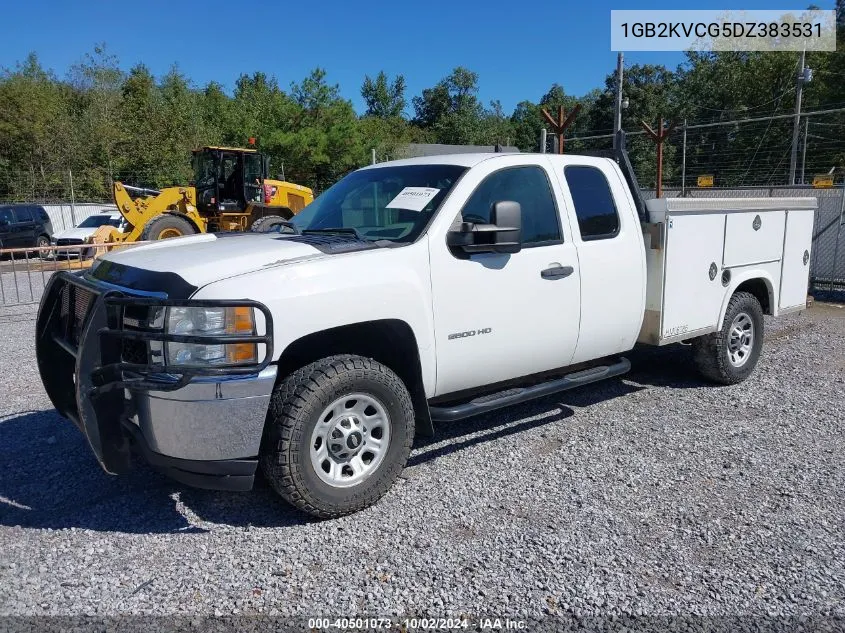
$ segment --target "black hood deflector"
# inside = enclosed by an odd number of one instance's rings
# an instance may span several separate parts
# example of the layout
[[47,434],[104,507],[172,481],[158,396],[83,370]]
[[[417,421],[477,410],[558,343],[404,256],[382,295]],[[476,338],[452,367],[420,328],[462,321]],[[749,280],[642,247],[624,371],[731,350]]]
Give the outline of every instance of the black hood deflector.
[[125,265],[107,260],[101,260],[99,264],[88,274],[89,278],[124,287],[128,289],[149,292],[164,292],[169,299],[178,300],[190,298],[197,289],[176,273],[152,271]]

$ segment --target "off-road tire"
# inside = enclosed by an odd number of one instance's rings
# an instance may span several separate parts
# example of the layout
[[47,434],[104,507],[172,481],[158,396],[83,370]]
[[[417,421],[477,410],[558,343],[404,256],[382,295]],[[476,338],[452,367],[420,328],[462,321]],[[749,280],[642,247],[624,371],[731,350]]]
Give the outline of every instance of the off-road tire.
[[[702,376],[716,383],[727,385],[735,384],[744,381],[754,370],[761,354],[764,334],[764,321],[762,308],[757,298],[749,292],[737,292],[730,299],[721,329],[716,332],[698,338],[693,341],[693,356],[696,367]],[[753,338],[749,357],[740,368],[735,366],[729,360],[728,347],[731,326],[738,315],[743,313],[749,316],[753,325]]]
[[277,215],[268,215],[255,220],[249,229],[253,232],[257,232],[264,233],[272,231],[274,227],[279,225],[287,220]]
[[[409,392],[401,380],[391,369],[372,359],[354,355],[338,355],[322,359],[293,372],[276,386],[271,399],[259,461],[264,474],[273,489],[287,501],[302,511],[322,519],[334,518],[361,510],[375,503],[388,491],[406,464],[414,438],[415,426],[413,406]],[[390,421],[390,441],[384,459],[368,477],[356,485],[344,489],[326,484],[317,474],[311,460],[311,436],[325,407],[345,394],[362,393],[376,397],[384,406]]]
[[172,234],[162,239],[161,235],[170,232],[179,232],[179,236],[191,235],[197,233],[196,228],[186,219],[177,215],[165,213],[157,216],[152,219],[145,225],[141,235],[141,241],[165,239],[172,237],[178,237]]

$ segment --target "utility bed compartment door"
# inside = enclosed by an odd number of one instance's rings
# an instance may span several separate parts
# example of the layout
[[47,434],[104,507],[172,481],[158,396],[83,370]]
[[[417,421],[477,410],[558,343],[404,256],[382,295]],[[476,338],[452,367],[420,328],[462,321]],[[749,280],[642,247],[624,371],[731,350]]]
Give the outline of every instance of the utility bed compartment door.
[[[703,214],[699,215],[681,215],[670,217],[666,231],[665,276],[663,287],[663,310],[660,338],[669,338],[710,326],[718,320],[718,314],[724,290],[720,281],[721,268],[719,264],[722,258],[725,221],[725,216],[720,214]],[[714,265],[717,272],[711,280],[710,272]]]
[[764,211],[756,213],[730,213],[726,215],[724,256],[723,265],[727,268],[779,260],[783,249],[785,211]]
[[813,229],[815,215],[813,210],[792,210],[787,213],[786,224],[786,231],[782,269],[779,308],[784,309],[799,306],[806,305]]

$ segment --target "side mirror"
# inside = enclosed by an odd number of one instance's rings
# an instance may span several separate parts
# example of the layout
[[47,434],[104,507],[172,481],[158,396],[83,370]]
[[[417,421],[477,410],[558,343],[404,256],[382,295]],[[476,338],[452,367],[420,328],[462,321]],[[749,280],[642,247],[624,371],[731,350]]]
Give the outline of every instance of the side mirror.
[[490,224],[484,224],[469,222],[463,222],[454,230],[449,231],[447,235],[447,245],[454,248],[460,249],[469,254],[489,252],[498,253],[518,253],[521,249],[521,205],[514,201],[499,201],[492,205],[490,217]]

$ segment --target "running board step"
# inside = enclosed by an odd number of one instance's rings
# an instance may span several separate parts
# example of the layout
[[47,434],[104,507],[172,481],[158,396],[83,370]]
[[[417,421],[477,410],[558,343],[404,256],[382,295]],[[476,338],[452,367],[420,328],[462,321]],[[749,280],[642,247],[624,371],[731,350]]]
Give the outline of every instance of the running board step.
[[591,368],[569,374],[563,377],[526,387],[511,388],[500,392],[479,397],[467,403],[449,406],[430,406],[431,419],[438,422],[455,421],[538,398],[627,373],[631,366],[627,358],[619,358],[615,363]]

